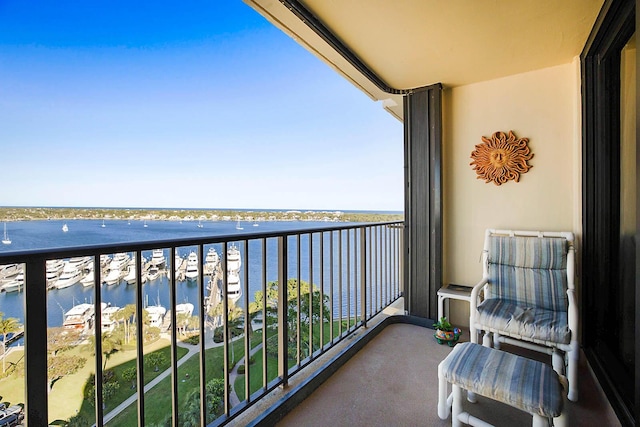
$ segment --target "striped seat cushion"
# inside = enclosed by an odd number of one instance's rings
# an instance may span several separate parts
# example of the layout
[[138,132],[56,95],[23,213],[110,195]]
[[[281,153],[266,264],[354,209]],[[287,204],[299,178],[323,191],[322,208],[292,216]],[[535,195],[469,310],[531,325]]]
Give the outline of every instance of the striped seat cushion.
[[456,384],[465,389],[531,413],[551,418],[560,416],[563,408],[563,390],[558,377],[551,367],[541,362],[479,345],[474,343],[466,342],[457,345],[454,349],[441,364],[443,376],[449,383]]
[[489,281],[486,298],[495,298],[510,301],[525,307],[538,307],[550,310],[567,311],[567,262],[566,258],[567,250],[567,241],[563,238],[517,237],[501,236],[490,236],[488,250],[488,265]]
[[477,308],[478,315],[477,322],[489,330],[500,331],[503,335],[518,336],[530,340],[541,340],[556,343],[568,344],[571,338],[566,311],[555,311],[534,307],[523,307],[508,301],[489,299],[482,302]]

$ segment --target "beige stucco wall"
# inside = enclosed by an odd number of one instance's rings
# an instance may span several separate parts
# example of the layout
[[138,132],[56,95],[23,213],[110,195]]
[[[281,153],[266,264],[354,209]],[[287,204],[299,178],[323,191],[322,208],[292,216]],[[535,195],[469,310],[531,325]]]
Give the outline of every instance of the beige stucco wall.
[[[472,285],[480,280],[482,272],[480,260],[485,228],[573,231],[579,234],[580,214],[580,146],[579,61],[572,63],[470,85],[446,89],[444,95],[443,126],[444,262],[444,283]],[[480,180],[470,165],[470,155],[476,145],[481,143],[481,136],[489,137],[496,131],[507,132],[512,129],[517,137],[529,137],[529,146],[535,157],[528,163],[534,166],[518,182],[510,181],[500,186]],[[449,317],[458,323],[468,324],[468,304],[459,302],[452,305],[453,312]]]

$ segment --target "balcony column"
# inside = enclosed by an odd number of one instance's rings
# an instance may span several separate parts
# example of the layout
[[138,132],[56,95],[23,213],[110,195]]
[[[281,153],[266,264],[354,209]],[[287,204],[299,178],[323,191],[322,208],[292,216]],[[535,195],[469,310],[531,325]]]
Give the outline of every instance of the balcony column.
[[26,421],[28,425],[41,426],[48,425],[48,382],[47,359],[47,298],[46,275],[46,262],[44,258],[34,257],[27,261],[24,271],[24,279],[25,305],[28,305],[29,309],[24,309],[25,316],[24,337],[25,349],[24,353],[25,363],[26,390],[25,397]]
[[412,91],[404,97],[405,171],[405,237],[404,286],[405,308],[411,315],[434,319],[437,312],[437,291],[442,285],[442,183],[441,176],[442,154],[442,120],[441,109],[442,87],[439,83]]

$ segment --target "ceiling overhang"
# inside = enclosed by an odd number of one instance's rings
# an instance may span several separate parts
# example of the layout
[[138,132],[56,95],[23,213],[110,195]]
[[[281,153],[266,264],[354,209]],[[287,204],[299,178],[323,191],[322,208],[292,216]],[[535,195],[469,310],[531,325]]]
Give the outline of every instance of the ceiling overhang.
[[338,1],[316,0],[243,0],[303,46],[342,75],[374,100],[383,100],[383,106],[398,118],[402,119],[402,94],[414,89],[438,83],[451,87],[475,83],[567,63],[580,54],[602,5],[602,0],[496,0],[454,1],[426,0],[360,0]]

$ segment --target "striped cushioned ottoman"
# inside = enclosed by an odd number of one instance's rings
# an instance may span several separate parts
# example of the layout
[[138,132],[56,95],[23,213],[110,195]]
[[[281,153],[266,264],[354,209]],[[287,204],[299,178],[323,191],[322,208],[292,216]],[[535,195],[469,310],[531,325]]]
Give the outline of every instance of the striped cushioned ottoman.
[[[449,414],[449,408],[452,407],[452,426],[460,426],[462,422],[473,425],[486,425],[486,423],[462,411],[462,390],[478,394],[509,405],[530,413],[533,417],[533,426],[548,426],[550,419],[557,418],[554,422],[555,427],[565,425],[566,421],[562,413],[564,401],[564,391],[557,374],[551,367],[541,362],[469,342],[465,342],[457,345],[451,353],[438,366],[439,392],[438,413],[441,419],[446,419]],[[452,396],[447,397],[447,383],[451,383],[453,389]]]

